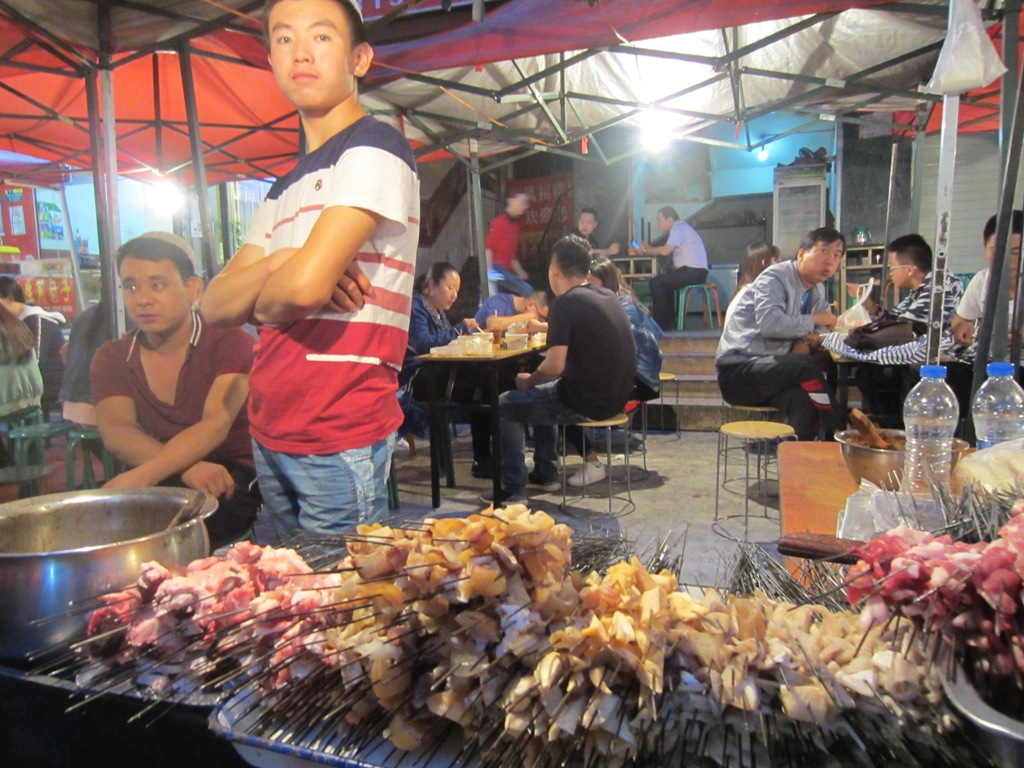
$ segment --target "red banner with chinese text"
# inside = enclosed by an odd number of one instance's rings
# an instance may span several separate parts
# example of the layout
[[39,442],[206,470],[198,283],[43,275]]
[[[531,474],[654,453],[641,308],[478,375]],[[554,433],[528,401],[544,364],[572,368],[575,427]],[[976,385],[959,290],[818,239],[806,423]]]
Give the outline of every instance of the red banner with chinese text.
[[71,277],[19,277],[17,279],[25,294],[27,302],[38,305],[48,310],[60,312],[70,319],[76,314],[76,306],[74,282]]
[[573,191],[573,175],[569,173],[542,177],[508,180],[507,185],[507,194],[524,192],[530,197],[530,207],[524,216],[521,231],[524,235],[531,233],[542,233],[548,228],[548,222],[552,221],[552,231],[559,235],[570,232],[575,226]]

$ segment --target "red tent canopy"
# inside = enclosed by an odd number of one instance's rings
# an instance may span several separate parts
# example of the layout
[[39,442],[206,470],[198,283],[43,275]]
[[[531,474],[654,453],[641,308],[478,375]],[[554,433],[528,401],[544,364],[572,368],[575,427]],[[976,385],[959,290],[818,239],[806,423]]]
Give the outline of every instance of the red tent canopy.
[[[376,47],[376,63],[365,83],[369,87],[409,75],[566,51],[578,51],[703,30],[881,4],[885,0],[764,0],[753,5],[730,0],[601,0],[592,6],[584,1],[510,0],[496,9],[488,9],[485,20],[428,37]],[[277,175],[289,165],[298,145],[298,119],[273,82],[255,19],[244,17],[260,3],[229,0],[218,7],[244,8],[243,15],[231,14],[220,28],[192,41],[189,47],[208,181]],[[89,46],[97,37],[96,30],[78,23],[82,35],[68,40],[84,7],[73,0],[49,0],[49,14],[37,23],[0,11],[0,83],[7,92],[0,113],[0,147],[81,168],[91,166],[85,72],[96,67],[97,53]],[[139,46],[145,25],[121,20],[128,14],[153,6],[156,12],[146,20],[167,51],[138,56],[125,49],[112,57],[119,174],[174,175],[191,182],[191,160],[178,49],[167,30],[183,26],[160,18],[159,3],[145,1],[127,5],[111,0],[118,17],[116,44]],[[6,7],[24,7],[26,18],[36,0],[10,0]],[[204,30],[212,24],[207,20],[195,28]]]

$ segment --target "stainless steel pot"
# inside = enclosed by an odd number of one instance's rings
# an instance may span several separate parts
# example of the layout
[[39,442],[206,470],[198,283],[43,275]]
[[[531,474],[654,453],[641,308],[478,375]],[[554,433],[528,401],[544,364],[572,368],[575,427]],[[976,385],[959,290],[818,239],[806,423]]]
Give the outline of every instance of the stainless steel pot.
[[180,509],[195,498],[197,491],[175,488],[146,488],[138,489],[84,491],[41,496],[0,505],[0,658],[22,661],[31,652],[65,644],[83,633],[88,621],[90,599],[134,582],[142,562],[155,560],[167,565],[182,565],[209,554],[209,539],[202,520],[217,510],[216,498],[209,498],[191,518],[166,529]]

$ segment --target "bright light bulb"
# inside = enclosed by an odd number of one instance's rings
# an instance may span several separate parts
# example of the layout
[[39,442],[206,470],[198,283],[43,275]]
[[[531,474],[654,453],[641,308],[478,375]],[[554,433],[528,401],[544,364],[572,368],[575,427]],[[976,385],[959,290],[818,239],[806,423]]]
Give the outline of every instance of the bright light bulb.
[[674,138],[675,121],[672,115],[655,110],[645,110],[642,114],[643,124],[642,122],[641,138],[642,144],[647,151],[654,153],[658,152],[667,147]]
[[767,149],[762,147],[758,153],[757,157],[760,162],[765,162],[768,158],[768,153]]
[[148,200],[150,207],[159,212],[173,214],[180,212],[185,205],[185,196],[180,187],[168,180],[164,180],[151,185]]

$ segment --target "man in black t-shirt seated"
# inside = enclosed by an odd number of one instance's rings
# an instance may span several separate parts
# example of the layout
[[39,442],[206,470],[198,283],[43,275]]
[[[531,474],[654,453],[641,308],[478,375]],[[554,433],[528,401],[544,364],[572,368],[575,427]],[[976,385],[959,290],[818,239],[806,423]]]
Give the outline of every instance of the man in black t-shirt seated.
[[614,293],[587,282],[591,259],[589,246],[584,239],[570,235],[555,243],[549,269],[549,282],[556,297],[549,314],[548,349],[545,359],[533,373],[520,373],[515,381],[517,389],[502,394],[499,400],[502,458],[501,474],[503,493],[507,501],[525,502],[527,475],[523,424],[534,425],[534,470],[529,477],[531,482],[546,485],[557,480],[556,459],[556,425],[608,418],[622,412],[633,386],[636,366],[635,342],[625,311]]

